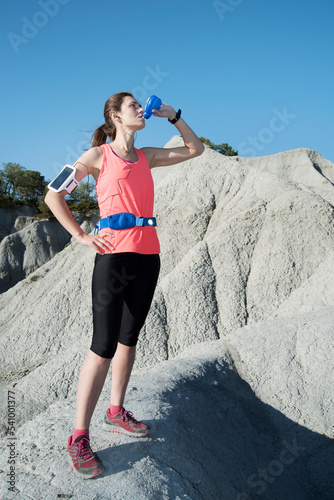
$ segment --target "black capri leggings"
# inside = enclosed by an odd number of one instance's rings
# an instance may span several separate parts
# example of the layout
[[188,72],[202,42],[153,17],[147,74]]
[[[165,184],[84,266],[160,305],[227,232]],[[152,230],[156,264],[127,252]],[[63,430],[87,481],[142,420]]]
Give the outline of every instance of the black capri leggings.
[[93,325],[93,337],[90,349],[99,356],[106,358],[113,358],[118,342],[127,346],[135,346],[141,329],[149,311],[158,279],[160,268],[160,258],[158,254],[142,254],[130,252],[96,255],[92,283]]

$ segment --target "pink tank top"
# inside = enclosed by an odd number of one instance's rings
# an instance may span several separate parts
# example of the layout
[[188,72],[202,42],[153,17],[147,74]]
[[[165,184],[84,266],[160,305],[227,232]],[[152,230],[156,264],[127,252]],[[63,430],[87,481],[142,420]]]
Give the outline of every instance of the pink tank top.
[[[153,217],[154,197],[154,184],[149,164],[145,156],[140,150],[135,148],[138,158],[136,162],[126,162],[113,152],[109,143],[101,145],[103,152],[103,163],[96,186],[97,197],[101,218],[123,212],[132,213],[136,216],[145,217]],[[106,228],[99,231],[99,235],[107,234],[111,237],[104,236],[115,249],[111,253],[132,252],[144,254],[160,254],[160,245],[155,227],[149,226],[139,227],[137,226],[129,229],[116,230]]]

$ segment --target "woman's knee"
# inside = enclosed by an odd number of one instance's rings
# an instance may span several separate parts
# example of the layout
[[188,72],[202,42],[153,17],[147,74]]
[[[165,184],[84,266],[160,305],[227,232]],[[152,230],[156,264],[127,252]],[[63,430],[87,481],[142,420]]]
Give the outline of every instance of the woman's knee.
[[94,360],[97,364],[102,365],[110,364],[115,352],[115,350],[116,349],[105,346],[106,347],[97,347],[91,346],[89,353],[89,354]]

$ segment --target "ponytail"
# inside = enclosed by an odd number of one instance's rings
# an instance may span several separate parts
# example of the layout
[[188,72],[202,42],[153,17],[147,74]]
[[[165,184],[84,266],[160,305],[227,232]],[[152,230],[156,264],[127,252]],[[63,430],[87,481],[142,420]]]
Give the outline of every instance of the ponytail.
[[[92,136],[91,143],[91,147],[96,147],[106,143],[107,137],[110,137],[111,140],[114,140],[116,135],[116,128],[112,121],[110,125],[106,123],[97,128],[94,132]],[[111,121],[111,117],[110,120]]]
[[104,127],[104,125],[103,125],[99,127],[94,131],[94,132],[91,139],[91,147],[96,147],[106,143],[107,135],[105,132]]
[[95,130],[92,136],[91,143],[91,147],[96,147],[106,143],[107,137],[114,141],[116,137],[116,127],[112,120],[111,115],[110,117],[111,112],[121,112],[121,107],[124,97],[128,96],[133,97],[131,93],[126,92],[122,92],[113,95],[109,98],[105,104],[104,113],[105,123],[99,127]]

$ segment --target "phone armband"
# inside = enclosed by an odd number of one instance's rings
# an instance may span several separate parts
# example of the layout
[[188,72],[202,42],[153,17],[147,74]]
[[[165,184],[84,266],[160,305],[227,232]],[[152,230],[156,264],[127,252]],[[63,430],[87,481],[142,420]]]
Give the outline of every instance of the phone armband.
[[55,179],[48,184],[49,189],[55,192],[60,192],[65,189],[69,194],[78,186],[78,182],[75,177],[76,168],[70,165],[65,165]]

